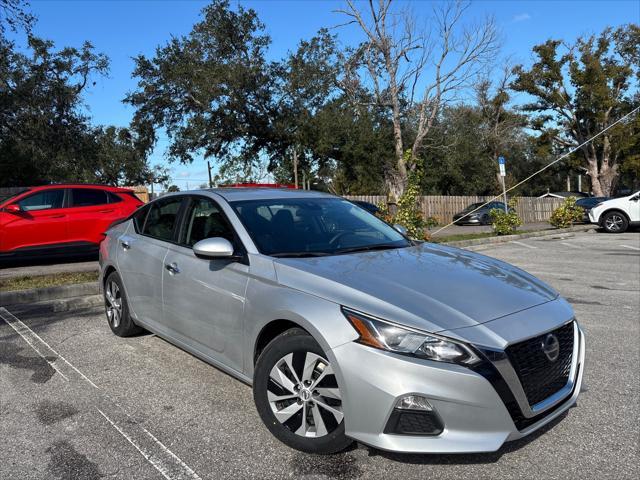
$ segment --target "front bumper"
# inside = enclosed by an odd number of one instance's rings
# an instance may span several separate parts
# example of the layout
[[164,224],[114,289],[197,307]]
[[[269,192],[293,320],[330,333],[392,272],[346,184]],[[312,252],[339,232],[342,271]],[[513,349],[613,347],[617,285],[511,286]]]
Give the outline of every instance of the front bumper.
[[[497,451],[504,442],[524,437],[556,418],[575,404],[581,388],[584,362],[584,334],[578,329],[578,342],[575,375],[571,392],[553,408],[534,418],[535,422],[519,430],[503,399],[489,380],[479,373],[463,366],[417,359],[393,354],[355,343],[347,343],[332,350],[342,392],[346,434],[361,442],[384,450],[419,453],[464,453]],[[444,423],[444,430],[439,436],[427,436],[396,435],[384,433],[385,427],[399,398],[410,393],[426,397]]]

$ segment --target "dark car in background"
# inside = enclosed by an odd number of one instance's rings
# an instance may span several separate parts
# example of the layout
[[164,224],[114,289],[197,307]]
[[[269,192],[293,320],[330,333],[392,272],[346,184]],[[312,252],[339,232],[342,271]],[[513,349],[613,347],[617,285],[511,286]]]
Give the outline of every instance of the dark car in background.
[[380,213],[380,208],[373,204],[369,202],[364,201],[352,200],[351,202],[362,208],[370,213],[376,215],[379,211]]
[[601,203],[610,199],[609,197],[589,197],[585,198],[581,198],[576,201],[576,205],[584,209],[583,222],[586,223],[590,223],[589,214],[590,210],[600,203]]
[[505,206],[503,202],[494,201],[482,206],[484,202],[474,203],[470,205],[460,212],[453,216],[453,220],[456,225],[487,225],[491,224],[490,210],[499,209],[504,210]]

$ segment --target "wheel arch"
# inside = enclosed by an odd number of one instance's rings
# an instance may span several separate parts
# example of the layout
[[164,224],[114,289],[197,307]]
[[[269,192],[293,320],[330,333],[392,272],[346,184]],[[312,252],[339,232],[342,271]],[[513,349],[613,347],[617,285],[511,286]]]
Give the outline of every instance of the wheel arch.
[[261,353],[268,344],[275,338],[282,333],[293,328],[298,328],[306,332],[310,335],[313,336],[304,326],[294,321],[286,319],[277,319],[269,322],[262,327],[254,343],[253,354],[253,365],[255,365]]
[[626,218],[627,222],[630,222],[630,218],[628,214],[623,210],[618,208],[610,208],[601,213],[599,217],[599,225],[603,225],[604,220],[605,216],[611,213],[618,213],[622,215]]
[[115,267],[112,265],[110,265],[105,268],[101,281],[101,285],[99,286],[103,289],[104,289],[106,282],[107,279],[112,273],[117,271]]

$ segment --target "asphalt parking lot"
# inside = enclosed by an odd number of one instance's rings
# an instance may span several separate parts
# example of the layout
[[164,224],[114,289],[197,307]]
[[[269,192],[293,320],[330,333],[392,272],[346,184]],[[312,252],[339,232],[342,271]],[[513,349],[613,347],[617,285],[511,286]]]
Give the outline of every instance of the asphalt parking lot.
[[83,479],[106,478],[127,479],[262,478],[347,479],[562,478],[637,478],[639,459],[640,309],[640,233],[631,232],[618,235],[578,233],[572,236],[544,237],[474,249],[521,267],[550,283],[572,303],[587,337],[586,387],[577,406],[557,421],[525,439],[507,444],[496,453],[461,455],[406,455],[385,453],[359,444],[345,453],[329,457],[307,455],[285,447],[270,435],[255,412],[250,388],[151,334],[122,340],[112,335],[100,308],[52,315],[28,311],[0,311],[0,437],[3,447],[0,463],[0,479]]

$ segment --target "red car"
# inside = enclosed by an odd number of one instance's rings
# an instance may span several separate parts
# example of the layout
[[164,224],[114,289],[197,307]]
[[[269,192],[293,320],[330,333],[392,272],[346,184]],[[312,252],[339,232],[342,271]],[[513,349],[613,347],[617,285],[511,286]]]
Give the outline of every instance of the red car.
[[57,254],[82,254],[95,252],[104,237],[104,232],[114,223],[127,217],[143,203],[132,191],[122,188],[97,185],[70,185],[51,185],[27,188],[23,191],[8,198],[0,200],[0,258]]

